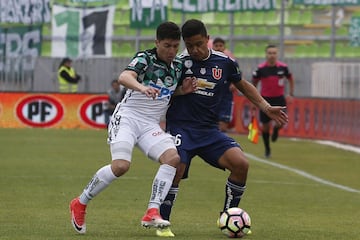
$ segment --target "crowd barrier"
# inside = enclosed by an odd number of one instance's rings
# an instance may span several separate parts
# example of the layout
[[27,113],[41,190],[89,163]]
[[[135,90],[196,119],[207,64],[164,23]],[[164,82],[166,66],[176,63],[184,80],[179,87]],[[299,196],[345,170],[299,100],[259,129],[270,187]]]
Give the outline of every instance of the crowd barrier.
[[[35,94],[19,93],[0,93],[0,128],[57,128],[72,129],[76,128],[83,129],[102,129],[106,128],[106,111],[107,96],[102,94],[61,94],[39,93]],[[360,129],[359,125],[360,113],[360,100],[348,100],[317,98],[295,98],[292,103],[288,105],[287,112],[289,116],[289,122],[284,128],[281,133],[282,136],[335,141],[356,146],[360,146]],[[242,134],[248,134],[248,125],[251,119],[251,104],[244,96],[235,96],[234,113],[235,111],[235,131]]]
[[[360,100],[354,100],[329,99],[323,98],[295,98],[291,104],[288,104],[287,111],[289,118],[289,122],[281,131],[281,136],[303,138],[310,139],[329,140],[353,145],[360,146],[360,129],[359,125],[360,113]],[[235,99],[234,109],[235,115],[235,128],[237,132],[247,134],[248,130],[247,127],[251,119],[251,104],[247,99],[242,96],[236,96]]]
[[0,127],[5,128],[25,128],[29,127],[52,128],[77,128],[81,129],[102,128],[106,128],[105,119],[105,110],[108,97],[105,95],[83,94],[51,94],[41,93],[37,94],[17,93],[0,93]]

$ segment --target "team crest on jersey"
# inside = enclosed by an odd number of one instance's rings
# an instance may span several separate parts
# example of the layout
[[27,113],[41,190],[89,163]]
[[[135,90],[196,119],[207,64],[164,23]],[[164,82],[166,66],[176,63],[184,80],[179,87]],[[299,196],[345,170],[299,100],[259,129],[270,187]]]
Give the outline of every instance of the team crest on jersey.
[[186,68],[190,68],[194,65],[193,64],[192,60],[185,60],[184,64]]
[[221,79],[222,75],[222,69],[221,69],[216,66],[216,68],[212,68],[212,74],[213,78],[217,80]]
[[165,87],[166,86],[168,87],[174,85],[174,81],[172,77],[170,76],[166,76],[164,80]]
[[203,76],[206,72],[206,69],[205,68],[201,68],[200,71],[200,72]]

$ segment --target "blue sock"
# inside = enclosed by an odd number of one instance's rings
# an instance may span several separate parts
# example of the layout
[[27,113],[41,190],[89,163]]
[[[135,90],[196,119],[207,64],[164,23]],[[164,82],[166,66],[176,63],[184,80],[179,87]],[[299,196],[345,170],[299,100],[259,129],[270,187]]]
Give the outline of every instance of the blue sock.
[[170,216],[173,205],[176,199],[177,194],[179,189],[178,186],[172,186],[169,191],[164,201],[163,202],[160,207],[160,213],[163,219],[166,220],[170,221]]
[[228,179],[225,188],[225,201],[223,211],[224,211],[229,208],[236,207],[238,207],[239,204],[242,196],[246,188],[246,187],[244,183],[237,183]]

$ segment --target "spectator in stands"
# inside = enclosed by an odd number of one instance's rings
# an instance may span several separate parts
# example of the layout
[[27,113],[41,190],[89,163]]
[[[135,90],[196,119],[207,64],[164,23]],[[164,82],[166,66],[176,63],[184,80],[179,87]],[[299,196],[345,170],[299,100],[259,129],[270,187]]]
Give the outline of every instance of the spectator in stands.
[[[219,114],[219,128],[222,132],[226,132],[230,130],[233,126],[234,124],[233,119],[234,121],[233,110],[234,103],[233,98],[233,92],[238,93],[236,88],[232,83],[225,93],[223,93],[223,97],[221,101],[221,106]],[[225,40],[219,37],[216,37],[212,42],[212,49],[218,51],[222,52],[231,58],[234,59],[234,57],[230,51],[226,51],[226,49]]]
[[[260,92],[263,98],[273,106],[286,106],[287,100],[290,104],[294,95],[294,82],[293,77],[285,63],[278,61],[277,56],[278,50],[275,45],[268,45],[265,50],[266,54],[266,61],[258,65],[258,67],[253,73],[253,83],[256,87],[260,81],[261,83],[261,88]],[[260,121],[262,124],[262,136],[265,148],[265,157],[267,158],[271,157],[270,141],[270,137],[271,119],[262,111],[260,111]],[[271,138],[272,142],[276,141],[278,137],[278,131],[283,126],[275,125],[272,132]],[[285,96],[285,79],[289,80],[289,95],[286,101]]]
[[73,93],[78,91],[78,82],[80,81],[81,77],[77,74],[72,66],[72,61],[70,58],[66,57],[66,58],[62,59],[58,69],[58,74],[59,92],[66,92]]
[[108,97],[108,101],[106,110],[105,121],[107,125],[109,121],[109,118],[112,114],[114,111],[116,106],[123,98],[127,89],[124,86],[120,85],[117,79],[114,79],[111,83],[111,87],[107,92]]

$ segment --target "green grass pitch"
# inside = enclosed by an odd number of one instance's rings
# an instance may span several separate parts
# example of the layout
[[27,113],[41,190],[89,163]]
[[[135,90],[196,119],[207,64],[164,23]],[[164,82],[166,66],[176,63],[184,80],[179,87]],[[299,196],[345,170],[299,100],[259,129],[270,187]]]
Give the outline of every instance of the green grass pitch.
[[[146,209],[150,193],[152,179],[159,165],[147,159],[137,148],[134,152],[131,170],[98,196],[89,204],[87,218],[87,233],[83,236],[78,234],[72,229],[68,207],[69,201],[80,193],[95,172],[104,165],[110,163],[110,157],[105,130],[4,129],[0,129],[0,239],[16,240],[20,239],[33,240],[50,239],[69,240],[80,239],[103,240],[160,239],[154,235],[154,230],[144,229],[140,226],[140,220]],[[288,169],[284,169],[251,159],[247,190],[240,205],[249,213],[252,219],[253,234],[244,238],[255,240],[274,240],[284,239],[299,240],[314,239],[318,240],[341,239],[351,240],[360,239],[360,155],[307,141],[296,141],[280,138],[278,142],[272,145],[273,157],[269,161],[302,171],[318,178],[353,189],[358,191],[353,192],[306,177]],[[228,172],[212,168],[196,157],[193,161],[189,179],[181,183],[179,195],[173,210],[171,222],[177,240],[190,239],[198,240],[227,239],[216,226],[216,220],[223,205],[224,187]],[[245,136],[234,136],[242,146],[246,153],[262,158],[263,152],[262,142],[256,145],[249,143]]]

